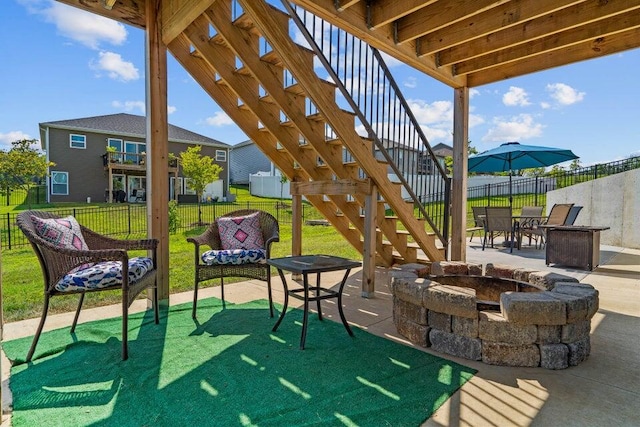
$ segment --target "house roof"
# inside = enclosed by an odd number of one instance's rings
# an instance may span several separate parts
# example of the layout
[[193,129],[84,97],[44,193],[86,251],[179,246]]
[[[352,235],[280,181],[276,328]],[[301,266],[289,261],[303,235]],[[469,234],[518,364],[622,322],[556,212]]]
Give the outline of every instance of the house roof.
[[[123,113],[116,114],[81,118],[39,123],[42,134],[47,127],[62,129],[102,133],[107,133],[112,135],[145,138],[146,134],[146,117]],[[170,142],[174,142],[196,144],[200,144],[225,148],[229,148],[230,145],[180,127],[169,124],[168,129],[168,138]],[[45,137],[41,135],[41,141],[45,141]]]
[[236,144],[231,147],[231,149],[235,149],[240,148],[251,145],[255,144],[256,143],[252,140],[250,139]]
[[453,147],[443,143],[439,143],[432,147],[432,149],[433,153],[438,156],[442,157],[451,156],[453,155]]

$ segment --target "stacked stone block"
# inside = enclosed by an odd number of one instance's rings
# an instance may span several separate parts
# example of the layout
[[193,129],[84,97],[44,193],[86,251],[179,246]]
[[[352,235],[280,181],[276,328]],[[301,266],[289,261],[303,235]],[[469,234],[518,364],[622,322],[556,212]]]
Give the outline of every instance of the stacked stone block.
[[598,309],[598,291],[588,284],[581,284],[574,278],[556,273],[542,272],[505,265],[487,264],[484,275],[527,282],[543,290],[536,292],[503,292],[500,296],[500,308],[495,310],[477,310],[475,289],[462,286],[443,285],[437,282],[437,275],[481,276],[483,272],[482,265],[459,262],[435,262],[430,267],[414,264],[402,266],[391,273],[391,289],[393,296],[393,319],[399,333],[415,344],[455,356],[497,365],[562,369],[579,364],[587,358],[590,352],[590,320]]

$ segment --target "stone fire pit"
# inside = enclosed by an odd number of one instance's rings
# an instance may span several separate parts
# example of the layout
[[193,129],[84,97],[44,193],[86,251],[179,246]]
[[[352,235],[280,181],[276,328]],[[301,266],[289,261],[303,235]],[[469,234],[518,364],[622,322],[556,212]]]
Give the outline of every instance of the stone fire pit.
[[554,273],[536,271],[505,265],[487,264],[483,275],[482,265],[459,262],[436,262],[429,266],[418,264],[406,264],[391,273],[391,289],[393,296],[393,319],[399,333],[415,344],[455,356],[496,365],[561,369],[577,365],[586,359],[590,352],[590,321],[598,309],[598,291],[588,284],[582,284],[572,277]]

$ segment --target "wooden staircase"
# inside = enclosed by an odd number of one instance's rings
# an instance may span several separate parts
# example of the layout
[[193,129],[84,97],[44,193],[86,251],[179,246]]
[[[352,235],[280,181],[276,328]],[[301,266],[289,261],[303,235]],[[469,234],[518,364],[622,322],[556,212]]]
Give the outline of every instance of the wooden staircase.
[[[381,200],[377,203],[376,261],[387,266],[397,263],[444,260],[444,249],[437,247],[435,235],[426,231],[425,221],[415,217],[413,202],[406,202],[401,195],[401,185],[390,181],[387,176],[388,164],[375,159],[372,140],[361,137],[356,131],[355,114],[341,108],[336,101],[336,86],[318,77],[314,69],[315,53],[291,40],[289,28],[290,16],[261,0],[239,0],[243,13],[233,21],[231,0],[217,0],[167,45],[171,53],[220,106],[292,182],[343,180],[368,181],[377,187]],[[352,195],[304,195],[345,238],[352,245],[363,254],[364,249],[365,221],[363,214],[365,195],[357,194]],[[311,114],[305,113],[310,103],[315,107]],[[296,79],[292,84],[285,77],[287,73]],[[345,151],[349,153],[353,161],[345,161]],[[386,215],[387,208],[394,212],[393,216]]]

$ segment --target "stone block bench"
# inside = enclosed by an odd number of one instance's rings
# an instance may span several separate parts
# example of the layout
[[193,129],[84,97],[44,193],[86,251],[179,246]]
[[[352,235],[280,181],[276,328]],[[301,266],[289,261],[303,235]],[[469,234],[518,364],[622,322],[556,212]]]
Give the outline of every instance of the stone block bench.
[[598,291],[588,284],[582,284],[572,277],[555,273],[537,271],[499,264],[487,264],[483,274],[483,265],[459,262],[435,262],[429,266],[412,264],[400,266],[390,274],[390,287],[393,297],[393,319],[398,332],[414,344],[455,356],[495,365],[562,369],[577,365],[586,359],[590,352],[590,321],[598,309]]

